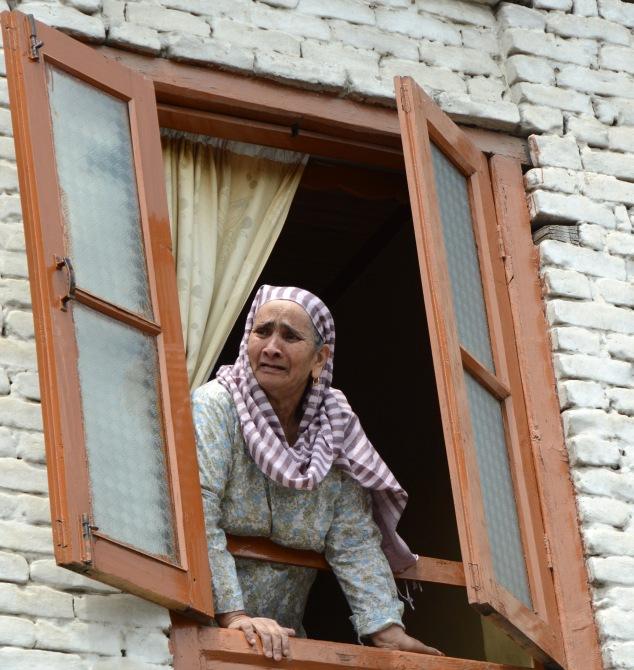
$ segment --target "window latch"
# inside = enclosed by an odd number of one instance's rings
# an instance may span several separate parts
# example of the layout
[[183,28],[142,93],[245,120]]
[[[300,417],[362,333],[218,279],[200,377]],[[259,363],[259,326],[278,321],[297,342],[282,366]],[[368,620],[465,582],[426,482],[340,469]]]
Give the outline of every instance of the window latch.
[[81,558],[83,563],[87,565],[92,564],[92,532],[99,529],[97,526],[91,524],[89,516],[86,512],[81,515],[82,541],[82,553]]
[[33,14],[28,14],[27,17],[29,24],[29,60],[39,61],[39,49],[45,44],[37,37],[37,27]]
[[69,300],[75,297],[76,283],[74,269],[70,257],[65,257],[55,256],[56,269],[60,270],[64,267],[66,267],[68,274],[68,286],[67,293],[60,297],[62,311],[66,311],[67,307],[66,306]]

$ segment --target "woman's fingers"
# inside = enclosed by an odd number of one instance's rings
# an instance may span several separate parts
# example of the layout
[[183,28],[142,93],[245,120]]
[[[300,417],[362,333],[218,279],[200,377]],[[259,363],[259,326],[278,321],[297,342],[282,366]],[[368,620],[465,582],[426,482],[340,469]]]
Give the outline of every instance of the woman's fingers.
[[255,647],[257,642],[257,637],[255,633],[255,630],[253,626],[250,621],[246,621],[240,624],[240,630],[242,630],[246,637],[247,641],[251,646]]
[[296,635],[296,633],[294,629],[288,628],[282,628],[282,630],[286,632],[287,636],[291,637],[295,637]]
[[444,656],[443,652],[442,652],[435,648],[428,646],[416,639],[408,636],[411,643],[410,648],[404,650],[425,654],[431,655]]

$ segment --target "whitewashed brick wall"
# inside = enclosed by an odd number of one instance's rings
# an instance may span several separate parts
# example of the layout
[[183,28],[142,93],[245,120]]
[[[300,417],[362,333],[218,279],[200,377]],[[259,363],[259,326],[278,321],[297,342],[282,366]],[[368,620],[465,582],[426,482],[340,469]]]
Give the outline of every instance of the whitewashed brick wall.
[[[393,106],[392,76],[411,74],[456,121],[529,137],[534,166],[525,177],[532,222],[579,225],[579,245],[546,240],[540,244],[544,289],[563,416],[603,649],[606,670],[634,670],[634,285],[634,47],[634,3],[617,0],[523,0],[517,3],[492,0],[289,0],[30,0],[9,3],[83,40],[278,80],[295,86],[322,90]],[[0,340],[0,582],[0,667],[97,670],[144,670],[169,667],[170,659],[164,635],[168,622],[166,611],[60,570],[53,566],[29,295],[6,84],[0,76],[0,303],[2,307],[2,336]]]

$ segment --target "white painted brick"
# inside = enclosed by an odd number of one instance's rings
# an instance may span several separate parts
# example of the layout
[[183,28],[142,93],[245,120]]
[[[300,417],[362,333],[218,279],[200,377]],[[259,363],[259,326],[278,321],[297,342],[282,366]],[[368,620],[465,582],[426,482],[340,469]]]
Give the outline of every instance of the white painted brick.
[[31,307],[31,299],[28,281],[21,279],[3,279],[0,279],[0,305],[7,307]]
[[623,386],[630,386],[634,381],[632,364],[624,361],[607,359],[581,354],[554,354],[555,371],[559,379],[588,380]]
[[164,8],[148,2],[129,2],[126,7],[126,17],[129,22],[150,28],[158,31],[186,33],[193,35],[205,37],[210,34],[210,26],[206,21],[187,12]]
[[533,6],[539,9],[568,11],[572,8],[573,0],[533,0]]
[[16,450],[16,455],[19,457],[35,463],[45,463],[45,453],[43,435],[40,433],[34,433],[20,432],[19,441]]
[[634,125],[634,101],[622,99],[612,98],[610,102],[616,110],[616,121],[619,125],[626,126],[630,126]]
[[17,169],[15,165],[4,161],[0,161],[0,190],[7,192],[16,191],[18,188],[18,180]]
[[617,584],[634,585],[634,558],[622,556],[610,556],[608,557],[590,557],[587,561],[588,568],[593,581],[597,583],[612,583]]
[[500,70],[489,54],[466,48],[431,44],[420,44],[419,49],[421,61],[437,67],[446,67],[456,71],[471,75],[489,75],[500,76]]
[[403,59],[418,61],[419,57],[417,41],[403,35],[386,33],[374,27],[351,24],[346,22],[333,20],[330,23],[333,38],[351,46],[368,50],[373,50],[382,55],[388,55]]
[[634,155],[625,154],[607,151],[595,151],[585,148],[581,148],[581,154],[582,162],[586,170],[603,174],[612,175],[630,181],[634,181]]
[[476,100],[495,102],[500,102],[506,89],[504,82],[500,79],[496,79],[491,77],[473,77],[467,80],[467,88],[470,95]]
[[597,600],[597,607],[604,609],[608,607],[620,607],[626,610],[630,611],[634,610],[634,589],[621,586],[615,586],[611,587],[606,587],[599,590],[599,597]]
[[634,128],[622,127],[613,127],[608,129],[609,148],[617,151],[630,152],[634,152]]
[[597,0],[573,0],[573,12],[575,15],[588,17],[591,16],[598,16]]
[[66,4],[75,8],[85,13],[92,14],[99,12],[101,10],[102,6],[101,0],[66,0]]
[[13,458],[0,458],[0,487],[27,492],[36,493],[46,493],[48,489],[46,471],[42,468],[31,465],[21,460]]
[[19,310],[12,310],[8,312],[5,321],[5,326],[7,336],[23,339],[32,339],[34,336],[34,330],[33,317],[31,312]]
[[591,198],[600,199],[617,202],[621,202],[627,205],[634,205],[634,184],[624,181],[616,179],[615,177],[590,173],[585,173],[583,176],[582,187],[583,193]]
[[[327,41],[331,38],[331,29],[333,38],[341,42],[364,48],[376,48],[360,44],[355,44],[355,39],[359,39],[359,34],[366,34],[365,31],[373,31],[375,43],[377,39],[377,29],[373,28],[351,24],[345,21],[332,20],[330,24],[321,18],[303,14],[301,15],[281,9],[272,9],[256,5],[249,12],[248,16],[255,27],[279,31],[293,35]],[[391,41],[391,35],[383,34],[385,41],[394,44],[399,42],[400,38],[396,36]]]
[[634,237],[630,234],[617,231],[609,233],[607,237],[607,247],[610,253],[627,257],[634,257]]
[[579,225],[579,239],[581,246],[588,247],[600,251],[604,250],[605,248],[607,232],[603,227],[597,225],[584,223]]
[[581,161],[577,144],[574,138],[569,135],[563,137],[551,136],[536,136],[529,137],[529,148],[533,164],[542,167],[561,167],[576,170],[581,170]]
[[567,119],[566,127],[567,133],[586,143],[591,146],[605,148],[608,146],[608,128],[593,116],[584,116],[579,117],[571,116]]
[[[614,258],[592,250],[577,247],[562,242],[551,240],[545,240],[539,246],[542,265],[554,265],[561,268],[575,270],[593,276],[620,279],[625,279],[623,259]],[[615,308],[605,305],[596,305],[597,309],[605,308],[610,310]]]
[[477,49],[488,53],[497,55],[499,51],[499,45],[497,36],[497,32],[491,29],[479,28],[465,28],[461,29],[463,45],[468,48]]
[[4,221],[13,221],[21,219],[21,205],[19,195],[7,194],[0,194],[0,218]]
[[509,86],[518,82],[525,81],[550,85],[555,83],[554,67],[545,59],[531,56],[521,55],[513,55],[505,61],[506,75]]
[[605,635],[611,638],[615,638],[625,640],[631,639],[634,628],[634,612],[625,612],[619,608],[614,609],[600,610],[596,614],[600,630]]
[[614,72],[608,70],[598,71],[582,67],[569,65],[561,68],[557,76],[557,82],[559,86],[572,88],[583,92],[604,95],[617,95],[629,98],[634,98],[634,82],[627,74]]
[[0,368],[0,395],[8,395],[10,391],[10,381],[7,373],[4,368]]
[[[0,580],[4,582],[9,582],[19,584],[24,584],[28,581],[29,567],[25,558],[19,554],[0,551]],[[0,624],[0,632],[2,629],[2,624]]]
[[598,0],[599,13],[604,18],[634,29],[634,8],[630,3],[619,0]]
[[102,16],[107,27],[113,27],[111,26],[119,25],[125,21],[125,2],[121,0],[102,0]]
[[606,336],[606,347],[611,356],[624,360],[634,361],[634,337],[630,337],[626,335],[613,333]]
[[606,393],[601,385],[597,383],[589,381],[581,381],[577,379],[564,381],[558,384],[558,393],[560,404],[562,409],[566,409],[572,407],[582,407],[607,408],[608,404]]
[[31,402],[27,402],[20,399],[10,396],[6,397],[0,397],[0,425],[17,428],[23,428],[29,430],[42,430],[42,418],[40,405]]
[[204,16],[205,19],[220,16],[227,16],[235,20],[245,22],[251,23],[252,19],[253,10],[257,8],[250,0],[162,0],[159,2],[156,0],[149,0],[154,4],[159,4],[170,9],[180,10],[185,13]]
[[213,19],[213,37],[222,43],[226,43],[246,48],[251,48],[277,52],[296,56],[300,56],[300,39],[279,31],[254,28],[239,22],[224,18]]
[[35,346],[33,342],[7,338],[0,338],[0,364],[12,370],[34,370],[36,367],[36,359]]
[[527,134],[534,133],[559,133],[563,132],[563,115],[560,110],[545,106],[522,103],[519,106],[522,131]]
[[550,167],[538,168],[533,168],[527,171],[524,176],[524,183],[527,191],[533,191],[539,189],[554,191],[572,194],[578,191],[578,187],[579,181],[577,172],[560,168]]
[[103,593],[118,593],[117,589],[79,574],[70,570],[57,566],[54,560],[48,559],[41,559],[30,562],[30,577],[33,582],[49,586],[57,590],[70,591],[83,591]]
[[614,210],[617,230],[623,232],[632,233],[632,223],[629,214],[625,205],[619,205],[616,205]]
[[107,42],[110,44],[127,49],[153,54],[159,54],[161,51],[161,43],[158,32],[152,28],[128,22],[111,25],[108,33]]
[[599,279],[595,282],[595,286],[599,294],[605,301],[617,305],[633,307],[634,305],[634,287],[631,283],[610,279]]
[[[551,329],[551,339],[554,350],[567,351],[575,353],[598,354],[600,350],[601,343],[599,334],[582,328],[572,327],[561,327]],[[634,337],[629,344],[632,357],[631,360],[634,360]],[[619,335],[617,337],[627,337]]]
[[499,130],[514,131],[518,125],[520,120],[518,106],[512,103],[503,101],[478,101],[465,94],[442,92],[436,96],[436,101],[443,111],[449,114],[456,123],[468,123],[482,127]]
[[231,70],[252,72],[254,68],[254,55],[252,50],[238,47],[230,44],[224,44],[212,39],[202,40],[194,36],[180,34],[177,38],[167,43],[167,55],[174,60],[214,65]]
[[151,664],[147,662],[136,659],[132,659],[125,657],[117,658],[100,658],[92,662],[89,670],[170,670],[170,666]]
[[584,299],[591,299],[591,287],[589,279],[583,274],[572,271],[553,268],[548,268],[544,274],[544,280],[547,294],[553,297],[557,296],[564,297]]
[[393,81],[389,78],[383,78],[370,71],[352,68],[347,73],[347,86],[350,92],[349,94],[351,98],[355,99],[359,98],[392,107],[394,106],[394,86]]
[[[404,34],[419,39],[427,39],[453,45],[461,45],[461,34],[456,28],[434,18],[421,16],[414,10],[394,10],[376,8],[376,18],[378,27],[387,32],[394,32]],[[321,0],[314,0],[320,3]]]
[[28,586],[23,587],[12,584],[6,584],[0,583],[0,612],[12,614],[21,614],[29,616],[48,617],[64,619],[70,619],[74,618],[73,605],[73,597],[69,594],[58,592],[43,586],[29,584]]
[[633,667],[632,660],[634,657],[634,642],[626,642],[608,641],[603,647],[605,657],[607,662],[611,664],[612,667],[620,669],[629,670]]
[[327,18],[331,18],[340,19],[360,24],[374,24],[376,20],[374,12],[369,5],[361,0],[299,0],[297,7],[297,12],[315,15]]
[[17,442],[14,436],[8,428],[4,427],[0,427],[0,456],[5,457],[13,457],[17,456]]
[[501,50],[507,55],[522,53],[535,56],[539,56],[566,63],[572,63],[585,66],[589,66],[596,61],[597,51],[597,46],[595,42],[588,40],[563,39],[537,31],[514,28],[504,31],[501,35]]
[[521,82],[513,85],[510,90],[512,98],[518,103],[523,102],[549,107],[554,107],[559,110],[575,112],[586,114],[592,114],[592,106],[589,97],[585,94],[573,91],[561,89],[556,87],[528,82]]
[[568,325],[593,328],[627,334],[634,334],[634,320],[630,310],[600,303],[581,302],[558,299],[549,302],[547,306],[547,313],[552,325]]
[[497,17],[498,25],[502,30],[510,28],[520,28],[542,30],[545,28],[546,20],[546,16],[540,12],[520,5],[503,2],[498,6]]
[[29,524],[50,525],[51,521],[51,513],[49,501],[47,497],[42,497],[26,494],[14,496],[15,506],[13,513],[14,520],[22,523]]
[[390,79],[397,75],[409,76],[413,77],[416,81],[428,91],[437,91],[466,92],[466,84],[458,74],[454,73],[447,69],[434,67],[419,63],[390,58],[384,58],[381,62],[381,76]]
[[94,42],[102,42],[105,38],[105,29],[103,19],[98,16],[89,16],[74,8],[58,4],[54,5],[36,2],[30,2],[27,11],[34,16],[37,20],[79,38]]
[[101,623],[97,624],[84,622],[76,620],[69,622],[64,622],[60,625],[51,621],[39,620],[35,623],[36,648],[45,650],[81,653],[91,653],[105,655],[119,655],[122,647],[122,636],[116,628]]
[[37,374],[33,372],[24,372],[16,374],[13,378],[11,392],[16,394],[25,399],[39,401],[40,397],[39,383]]
[[496,19],[491,8],[484,6],[479,6],[470,2],[466,2],[461,0],[418,0],[418,7],[420,11],[434,14],[460,24],[470,24],[483,27],[496,27]]
[[28,275],[27,268],[26,254],[21,251],[12,251],[0,250],[0,268],[2,268],[2,276],[6,277],[23,278],[27,278]]
[[0,646],[24,647],[28,648],[34,646],[35,640],[35,628],[33,622],[24,618],[9,616],[0,616]]
[[591,434],[581,434],[573,437],[567,440],[567,445],[570,457],[571,464],[575,466],[601,466],[614,467],[619,465],[621,461],[621,453],[617,443],[608,440]]
[[613,388],[607,390],[607,395],[610,401],[610,406],[619,413],[634,417],[634,390],[619,388]]
[[593,223],[609,228],[615,228],[615,219],[613,211],[605,206],[594,202],[584,196],[578,195],[568,195],[543,191],[535,191],[528,196],[528,202],[531,218],[534,224],[553,222],[566,222],[576,223],[582,221]]
[[[583,493],[604,496],[617,499],[622,499],[628,502],[634,501],[634,474],[615,471],[605,468],[585,468],[574,472],[574,479],[578,490]],[[623,548],[613,551],[606,548],[597,552],[607,555],[631,555]],[[634,535],[631,540],[634,541]]]
[[592,102],[595,115],[600,122],[608,126],[612,125],[616,121],[617,113],[617,108],[613,105],[611,100],[595,97]]
[[170,663],[172,658],[168,647],[168,639],[165,634],[155,631],[144,629],[134,629],[126,632],[125,637],[125,647],[129,657],[155,663]]
[[601,40],[618,44],[628,45],[630,41],[629,31],[622,25],[599,18],[591,17],[587,18],[570,15],[553,13],[548,17],[546,26],[548,30],[564,37],[580,38]]
[[40,527],[14,521],[3,521],[0,521],[0,547],[14,551],[21,552],[31,552],[45,554],[52,554],[53,546],[51,529],[47,527]]
[[279,54],[261,52],[257,52],[255,59],[255,72],[272,79],[289,83],[299,82],[304,88],[314,88],[320,90],[336,90],[342,88],[346,82],[346,71],[342,64],[320,63],[315,63],[302,58],[296,58]]
[[[587,552],[594,555],[617,555],[634,556],[634,534],[628,533],[606,526],[595,526],[585,529],[583,533]],[[634,484],[631,489],[634,491]],[[634,481],[634,475],[632,477]]]
[[610,525],[616,528],[623,528],[628,522],[632,515],[633,511],[632,506],[624,502],[603,497],[585,496],[578,496],[578,507],[582,521],[587,524],[592,524],[597,523]]
[[[0,157],[7,160],[15,161],[15,148],[14,141],[12,137],[0,137]],[[6,79],[0,79],[0,87],[6,88]]]
[[366,70],[372,72],[372,74],[378,74],[378,68],[379,54],[373,51],[363,50],[335,44],[324,44],[310,40],[305,40],[301,46],[301,54],[303,58],[311,62],[326,63],[333,65],[343,65],[347,71],[358,70]]
[[268,5],[275,7],[286,8],[292,9],[296,8],[299,0],[260,0]]
[[601,48],[599,55],[599,65],[601,68],[634,74],[634,49],[630,47],[626,47],[609,45],[606,45]]
[[79,655],[28,649],[22,649],[5,647],[0,649],[0,667],[9,670],[89,670],[88,662],[83,660]]
[[136,626],[159,628],[166,631],[170,626],[169,610],[129,594],[115,594],[113,595],[90,595],[76,596],[74,600],[76,616],[85,621],[92,621],[119,624],[123,626],[130,624]]

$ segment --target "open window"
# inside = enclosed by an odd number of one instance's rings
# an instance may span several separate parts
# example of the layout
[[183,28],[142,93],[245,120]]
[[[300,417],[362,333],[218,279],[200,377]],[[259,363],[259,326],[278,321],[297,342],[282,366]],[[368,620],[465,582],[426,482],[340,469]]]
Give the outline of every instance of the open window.
[[[57,562],[180,611],[211,615],[210,583],[165,198],[155,97],[151,81],[89,48],[16,12],[2,16],[34,308]],[[566,663],[536,480],[523,379],[520,371],[508,281],[512,269],[504,261],[487,157],[409,78],[397,78],[396,87],[403,151],[389,141],[373,147],[368,126],[348,144],[307,132],[301,150],[333,160],[334,167],[349,171],[349,193],[354,191],[354,169],[341,153],[353,145],[356,158],[374,164],[379,153],[390,170],[362,176],[361,182],[369,199],[391,189],[380,222],[377,207],[368,206],[363,241],[336,248],[347,253],[324,288],[296,279],[327,299],[335,295],[343,310],[369,296],[356,294],[355,282],[364,271],[367,281],[382,281],[379,256],[392,253],[391,266],[406,273],[406,290],[389,307],[410,310],[404,325],[416,351],[422,393],[408,413],[433,425],[433,442],[446,448],[429,455],[445,479],[434,480],[447,534],[435,545],[423,537],[420,562],[402,577],[462,589],[461,598],[498,624],[537,659],[562,666]],[[189,668],[223,661],[227,667],[255,667],[253,653],[239,633],[208,628],[175,619],[176,667]],[[223,137],[239,129],[240,138],[295,149],[295,136],[263,121],[233,123],[202,107],[192,112],[164,104],[160,110],[163,125]],[[295,667],[390,667],[385,652],[306,641],[293,642]],[[284,549],[260,539],[232,539],[231,549],[238,555],[326,568],[323,557]],[[415,478],[416,470],[429,462],[418,434],[410,460],[384,454],[400,479]],[[416,551],[416,534],[433,525],[420,502],[405,523],[407,539]],[[425,658],[425,668],[495,668],[492,664]],[[420,667],[413,656],[401,653],[403,667]],[[323,162],[320,188],[333,174]],[[273,263],[263,279],[279,282]],[[342,319],[334,307],[339,329],[356,327]],[[86,228],[103,236],[86,243]],[[124,495],[105,486],[120,480]],[[143,428],[149,439],[131,439]],[[357,371],[343,369],[353,383]],[[284,232],[277,249],[284,253]],[[224,112],[236,110],[224,100]],[[103,178],[95,186],[91,173]],[[142,383],[132,372],[143,371]]]

